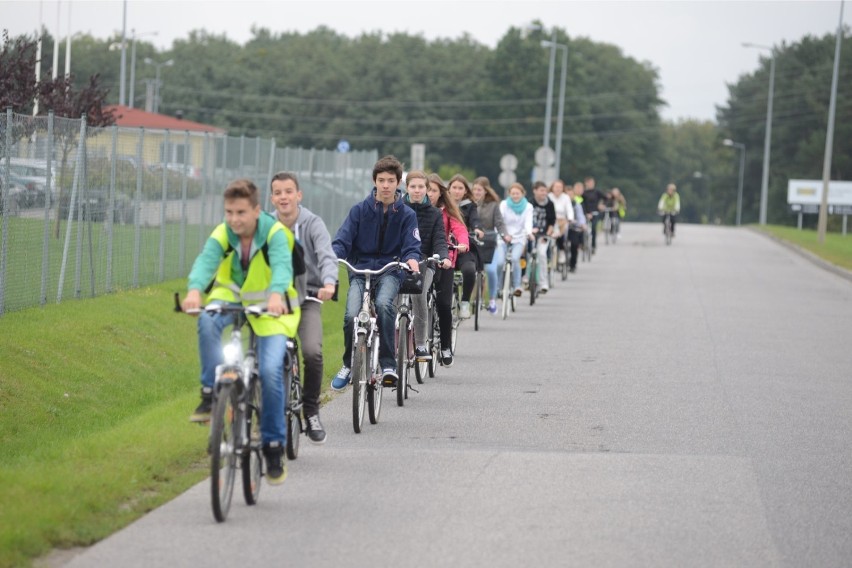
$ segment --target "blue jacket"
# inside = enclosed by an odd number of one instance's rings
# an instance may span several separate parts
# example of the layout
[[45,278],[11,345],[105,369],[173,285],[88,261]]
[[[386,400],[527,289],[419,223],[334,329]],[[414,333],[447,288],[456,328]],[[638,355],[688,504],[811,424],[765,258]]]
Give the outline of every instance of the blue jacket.
[[[383,204],[376,199],[376,187],[365,200],[351,207],[347,217],[337,232],[331,246],[338,258],[344,258],[359,269],[378,269],[390,262],[397,259],[404,262],[410,259],[419,261],[421,256],[421,242],[416,214],[411,208],[405,205],[398,191],[396,201],[388,207],[387,212],[383,214]],[[404,277],[400,270],[399,278]]]

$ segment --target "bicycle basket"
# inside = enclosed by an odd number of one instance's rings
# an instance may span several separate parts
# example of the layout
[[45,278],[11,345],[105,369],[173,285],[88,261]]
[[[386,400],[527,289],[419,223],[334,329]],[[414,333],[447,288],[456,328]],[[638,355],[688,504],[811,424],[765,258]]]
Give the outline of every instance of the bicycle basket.
[[405,276],[401,284],[399,291],[400,294],[421,294],[423,291],[423,278],[421,273],[412,273],[406,272]]

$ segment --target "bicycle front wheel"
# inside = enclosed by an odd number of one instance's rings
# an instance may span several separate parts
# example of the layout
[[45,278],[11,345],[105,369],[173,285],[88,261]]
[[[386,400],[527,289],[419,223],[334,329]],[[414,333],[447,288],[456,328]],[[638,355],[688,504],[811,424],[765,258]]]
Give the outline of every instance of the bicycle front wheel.
[[356,433],[360,433],[362,429],[364,415],[366,402],[366,393],[368,381],[369,368],[365,337],[359,336],[353,349],[352,365],[351,369],[353,404],[352,408],[353,412],[353,428]]
[[300,418],[302,393],[300,379],[297,373],[298,365],[298,359],[295,359],[294,367],[285,373],[288,377],[289,389],[284,392],[289,392],[286,410],[286,419],[287,433],[286,450],[288,459],[293,460],[297,460],[302,430],[301,416]]
[[261,387],[259,378],[254,377],[250,382],[245,422],[249,445],[243,453],[241,466],[244,498],[247,505],[253,505],[257,503],[261,486],[262,466],[260,421],[262,409]]
[[396,397],[398,406],[404,406],[404,400],[407,394],[408,362],[410,338],[409,340],[408,317],[399,317],[397,336],[396,363],[398,378],[396,393]]
[[[371,424],[377,424],[380,416],[383,392],[384,388],[382,383],[381,368],[377,363],[368,374],[370,377],[366,386],[366,392],[368,412],[369,419]],[[378,340],[376,337],[372,346],[373,351],[378,351]],[[377,361],[378,357],[374,354],[370,361]]]
[[237,465],[237,451],[239,428],[242,419],[237,402],[237,393],[232,384],[225,384],[220,386],[217,393],[215,406],[211,421],[210,444],[211,488],[211,500],[214,517],[218,522],[223,522],[226,518],[230,507]]
[[530,306],[534,305],[536,299],[538,280],[538,271],[537,262],[534,258],[528,265],[529,286],[528,289],[530,297]]
[[[510,306],[513,301],[513,292],[511,289],[511,267],[507,261],[505,269],[504,268],[501,304],[501,315],[503,320],[507,319],[510,310]],[[514,311],[513,305],[511,310]]]
[[480,312],[482,308],[484,285],[483,276],[481,272],[477,271],[476,273],[474,291],[475,295],[475,299],[472,307],[474,315],[474,330],[479,331],[479,324]]

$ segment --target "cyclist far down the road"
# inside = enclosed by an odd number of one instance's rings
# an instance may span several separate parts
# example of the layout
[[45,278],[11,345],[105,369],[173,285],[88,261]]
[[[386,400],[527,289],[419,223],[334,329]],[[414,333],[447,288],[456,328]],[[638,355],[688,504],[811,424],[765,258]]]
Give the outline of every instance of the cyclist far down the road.
[[[525,197],[526,191],[522,183],[516,182],[511,185],[508,192],[508,197],[500,203],[500,212],[504,220],[507,233],[511,238],[511,246],[507,255],[511,254],[512,262],[512,284],[514,296],[521,296],[523,292],[521,285],[521,273],[520,258],[524,251],[528,241],[532,239],[533,207]],[[498,273],[503,271],[502,264],[498,269]]]
[[499,209],[500,199],[495,190],[490,186],[490,182],[487,177],[478,177],[473,181],[472,190],[478,210],[480,220],[483,229],[486,233],[486,247],[491,243],[488,243],[489,235],[493,236],[495,241],[492,260],[484,265],[484,270],[488,281],[489,301],[487,308],[490,314],[496,314],[497,310],[496,300],[499,287],[498,278],[498,267],[502,267],[505,261],[506,249],[506,244],[511,241],[511,237],[507,235],[504,221]]
[[572,201],[565,192],[565,185],[563,180],[557,179],[550,185],[548,196],[553,203],[556,216],[556,225],[554,228],[553,236],[557,238],[558,262],[562,263],[567,262],[566,253],[567,233],[569,224],[574,221],[575,213]]
[[533,232],[536,236],[534,247],[534,253],[537,257],[538,270],[536,275],[528,275],[529,278],[537,278],[537,286],[542,294],[547,293],[549,287],[548,280],[549,266],[547,256],[549,246],[547,240],[539,238],[544,235],[552,236],[556,222],[556,215],[553,201],[548,198],[548,188],[544,182],[536,181],[533,187]]
[[675,236],[675,227],[676,217],[679,213],[680,209],[680,198],[674,183],[667,184],[665,192],[661,196],[657,204],[658,213],[662,216],[663,224],[663,232],[665,235],[665,222],[666,216],[670,217],[672,236]]
[[451,265],[451,269],[439,270],[435,278],[437,297],[437,306],[440,334],[442,364],[449,367],[453,364],[452,339],[452,305],[454,270],[459,255],[469,250],[469,235],[461,215],[455,202],[440,177],[436,174],[430,174],[428,178],[429,186],[427,194],[432,204],[442,211],[444,228],[448,243],[455,246],[449,248],[449,258]]
[[[469,233],[475,233],[477,239],[482,239],[484,235],[480,221],[476,204],[469,183],[463,175],[457,173],[448,182],[448,191],[456,203]],[[463,320],[471,317],[470,299],[475,283],[475,278],[477,267],[477,252],[475,243],[471,242],[469,250],[460,254],[456,261],[456,269],[462,273],[463,279],[462,295],[460,305],[460,316]]]
[[[287,393],[283,389],[283,367],[287,338],[296,335],[301,315],[293,277],[292,252],[295,242],[293,234],[270,214],[261,210],[257,187],[249,180],[237,180],[230,183],[224,193],[225,222],[215,228],[194,263],[188,279],[188,292],[182,303],[184,312],[198,311],[202,304],[201,293],[210,289],[206,302],[250,305],[266,302],[269,315],[249,318],[249,323],[257,336],[257,353],[262,392],[261,436],[267,465],[267,480],[273,485],[283,483],[287,473],[282,459],[286,441],[284,413]],[[205,422],[210,420],[216,367],[224,361],[221,340],[223,329],[234,321],[234,314],[212,314],[202,311],[198,320],[198,336],[201,365],[201,403],[189,419],[194,422]]]
[[[407,263],[413,272],[419,272],[419,261],[421,257],[421,245],[416,213],[405,204],[398,189],[403,173],[402,164],[393,156],[385,156],[377,161],[373,169],[374,186],[369,196],[352,207],[332,242],[332,246],[337,257],[344,259],[358,269],[378,270],[388,263],[397,260]],[[401,270],[392,270],[374,279],[375,301],[380,338],[379,358],[384,385],[395,385],[397,378],[395,356],[395,302],[404,274]],[[332,389],[339,391],[344,390],[351,380],[351,365],[353,338],[352,323],[360,310],[365,287],[365,276],[350,273],[349,288],[343,325],[344,343],[343,365],[332,381]]]
[[305,289],[300,289],[301,315],[298,331],[304,366],[304,385],[302,401],[307,428],[307,436],[312,443],[323,444],[326,439],[326,433],[319,417],[320,397],[324,372],[323,357],[323,327],[321,313],[322,302],[331,299],[335,293],[338,275],[338,263],[331,245],[331,237],[322,219],[301,205],[303,194],[295,174],[288,172],[279,172],[273,176],[271,184],[271,202],[275,206],[278,220],[293,232],[304,252],[306,274],[297,280],[304,280]]

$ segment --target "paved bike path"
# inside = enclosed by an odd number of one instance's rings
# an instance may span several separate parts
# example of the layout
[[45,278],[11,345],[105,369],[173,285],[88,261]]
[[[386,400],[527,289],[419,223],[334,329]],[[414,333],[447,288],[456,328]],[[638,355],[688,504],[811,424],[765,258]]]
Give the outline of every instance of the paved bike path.
[[227,523],[213,522],[206,481],[73,559],[67,566],[184,566],[268,563],[308,566],[490,566],[545,565],[588,566],[671,565],[711,566],[842,565],[852,556],[852,411],[851,355],[852,287],[849,282],[822,270],[759,234],[731,228],[680,226],[673,246],[665,247],[659,225],[626,224],[618,246],[601,244],[597,255],[532,307],[524,300],[506,323],[485,313],[480,332],[463,323],[456,364],[418,388],[403,409],[396,406],[394,393],[386,390],[381,422],[358,435],[352,432],[350,391],[338,396],[322,409],[330,441],[320,448],[303,441],[299,459],[289,465],[289,478],[284,486],[263,488],[258,506],[245,507],[238,487]]

